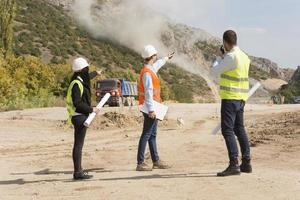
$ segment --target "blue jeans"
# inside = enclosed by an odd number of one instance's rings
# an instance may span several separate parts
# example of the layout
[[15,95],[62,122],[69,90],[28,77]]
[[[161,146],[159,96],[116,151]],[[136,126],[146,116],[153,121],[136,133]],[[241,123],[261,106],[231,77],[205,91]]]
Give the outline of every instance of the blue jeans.
[[235,136],[236,136],[239,142],[243,159],[250,159],[250,147],[248,137],[245,130],[244,125],[244,112],[245,102],[241,100],[222,100],[221,111],[221,121],[222,133],[225,140],[228,152],[229,158],[230,160],[234,160],[238,158],[238,149],[236,140]]
[[138,164],[142,164],[144,161],[144,156],[147,143],[148,141],[151,157],[153,162],[158,161],[159,159],[158,153],[157,150],[156,138],[157,132],[157,128],[158,120],[149,118],[148,114],[143,113],[144,119],[143,131],[139,141],[137,158],[137,162]]

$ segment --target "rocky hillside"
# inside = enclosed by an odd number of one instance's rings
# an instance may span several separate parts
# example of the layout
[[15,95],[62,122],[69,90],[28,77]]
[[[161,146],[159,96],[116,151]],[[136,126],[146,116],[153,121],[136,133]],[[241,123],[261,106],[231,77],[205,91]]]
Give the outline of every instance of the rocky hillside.
[[296,71],[295,71],[288,84],[281,87],[280,94],[284,96],[285,96],[287,104],[288,103],[294,103],[293,98],[293,96],[300,96],[300,67],[299,65]]
[[[126,7],[122,9],[122,5],[120,0],[98,0],[91,10],[82,10],[82,13],[89,13],[96,22],[90,24],[88,20],[84,24],[74,15],[73,8],[73,0],[18,0],[18,11],[15,29],[16,34],[15,41],[14,50],[17,55],[30,54],[41,58],[47,63],[68,63],[75,57],[79,55],[85,56],[96,66],[106,68],[105,77],[123,77],[130,80],[136,81],[141,67],[142,59],[140,56],[140,47],[147,42],[133,34],[128,30],[122,31],[115,31],[110,27],[117,27],[121,24],[130,22],[130,20],[123,21],[125,16],[123,10],[131,10]],[[176,57],[173,64],[169,64],[162,72],[161,75],[163,82],[165,98],[182,102],[208,102],[213,101],[213,94],[216,94],[216,87],[210,80],[208,76],[208,70],[216,56],[222,41],[203,30],[172,22],[171,20],[162,16],[159,17],[159,27],[153,35],[155,35],[155,43],[164,54],[170,49],[176,51]],[[271,78],[276,78],[288,80],[290,76],[290,72],[280,68],[274,63],[266,59],[253,57],[250,72],[250,76],[255,79],[260,80],[265,80]],[[100,34],[95,34],[95,29],[101,32]],[[129,35],[122,35],[127,31]],[[158,19],[153,18],[154,21]]]
[[[278,78],[283,80],[288,81],[290,80],[295,70],[287,68],[283,68],[279,67],[277,63],[271,61],[271,60],[264,58],[260,58],[252,56],[251,55],[252,65],[255,67],[259,69],[263,72],[265,72],[265,76],[268,76],[268,78]],[[262,78],[264,78],[263,76]]]
[[[176,49],[180,53],[186,55],[194,61],[198,67],[208,70],[211,65],[212,61],[215,59],[220,47],[222,43],[220,39],[212,36],[203,30],[190,27],[185,25],[179,24],[171,24],[171,23],[167,26],[169,27],[166,31],[162,33],[162,41],[167,47],[171,49]],[[287,68],[287,69],[279,67],[277,63],[273,62],[269,59],[250,56],[251,61],[250,76],[257,80],[264,80],[272,78],[281,79],[287,81],[289,81],[295,70]]]
[[[177,58],[174,62],[183,68],[193,73],[201,75],[208,83],[207,71],[211,65],[212,61],[216,58],[216,55],[222,42],[220,39],[213,36],[204,30],[173,22],[160,13],[146,9],[135,0],[133,5],[126,0],[95,0],[86,7],[92,7],[83,9],[84,13],[90,13],[86,15],[75,14],[79,20],[89,31],[95,35],[109,37],[139,52],[141,44],[151,41],[163,51],[166,51],[171,49],[176,51]],[[250,70],[250,76],[255,79],[260,80],[265,80],[270,78],[274,78],[288,80],[293,72],[293,70],[286,70],[282,69],[275,63],[267,59],[251,56],[252,62]],[[119,34],[119,26],[125,33]],[[131,24],[139,24],[139,26],[134,26]],[[107,31],[105,32],[101,31],[101,28]],[[148,29],[147,25],[151,27],[151,30]],[[66,1],[61,1],[66,5]],[[152,20],[156,23],[151,23]],[[112,29],[111,23],[114,26]],[[123,39],[125,36],[126,40]]]
[[290,83],[289,81],[290,85],[294,85],[293,86],[297,84],[300,80],[300,66],[298,66],[297,69],[291,78]]
[[[75,22],[73,18],[66,14],[63,6],[56,6],[40,0],[18,0],[18,9],[15,26],[15,30],[14,51],[16,55],[31,55],[42,58],[45,63],[69,63],[75,57],[80,55],[89,59],[94,66],[100,67],[106,69],[103,78],[108,77],[124,78],[133,81],[137,82],[142,63],[142,59],[139,53],[115,41],[110,40],[106,38],[97,38],[91,37],[91,35]],[[175,100],[181,102],[210,102],[214,100],[210,89],[203,78],[180,68],[176,65],[170,63],[161,71],[161,74],[164,100]],[[191,80],[187,83],[185,80]],[[57,3],[59,1],[52,1]]]
[[46,1],[53,5],[61,7],[65,10],[67,11],[71,11],[71,8],[74,1],[72,0],[48,0]]

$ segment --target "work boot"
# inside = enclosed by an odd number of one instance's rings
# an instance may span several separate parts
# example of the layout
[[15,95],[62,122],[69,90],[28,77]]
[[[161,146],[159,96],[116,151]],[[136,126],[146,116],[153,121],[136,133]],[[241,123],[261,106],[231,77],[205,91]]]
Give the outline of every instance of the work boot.
[[74,172],[73,175],[73,179],[75,180],[79,180],[90,179],[94,176],[93,175],[89,175],[88,172],[84,172],[83,171],[79,172]]
[[238,165],[238,161],[237,159],[235,160],[230,161],[230,163],[228,167],[223,172],[217,173],[217,176],[223,177],[228,176],[236,175],[240,175],[240,166]]
[[172,167],[163,161],[159,160],[154,162],[153,163],[153,169],[168,169]]
[[143,164],[138,164],[136,168],[136,171],[152,171],[152,168],[148,165],[145,163],[141,163]]
[[242,164],[240,166],[240,171],[244,173],[252,173],[252,171],[251,160],[249,159],[242,159]]

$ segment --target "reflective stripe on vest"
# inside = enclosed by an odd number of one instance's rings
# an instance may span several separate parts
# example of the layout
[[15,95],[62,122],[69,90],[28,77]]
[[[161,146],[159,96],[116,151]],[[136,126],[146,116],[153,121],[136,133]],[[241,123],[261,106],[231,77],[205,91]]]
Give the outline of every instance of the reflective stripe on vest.
[[249,78],[240,78],[232,77],[228,75],[224,74],[223,75],[222,73],[221,78],[233,81],[241,82],[245,81],[249,81]]
[[246,54],[237,47],[233,51],[237,64],[237,65],[236,69],[229,71],[224,72],[221,76],[220,85],[220,93],[221,99],[243,100],[245,101],[248,99],[249,83],[249,78],[248,73],[249,75],[250,60]]
[[158,76],[150,69],[146,67],[143,67],[143,68],[140,75],[139,82],[139,89],[138,93],[139,97],[139,103],[140,105],[144,103],[145,99],[145,93],[144,89],[143,80],[142,80],[145,73],[149,73],[151,76],[153,88],[153,99],[158,102],[161,102],[161,91],[160,82]]
[[77,84],[79,86],[80,92],[81,97],[83,94],[84,89],[83,86],[82,82],[78,80],[73,80],[70,85],[68,89],[67,96],[67,103],[68,119],[68,124],[71,124],[71,120],[72,116],[74,116],[76,108],[74,107],[73,103],[72,94],[72,90],[75,84]]
[[249,90],[250,89],[245,89],[235,88],[223,86],[220,86],[220,90],[228,91],[240,93],[244,93],[248,94]]

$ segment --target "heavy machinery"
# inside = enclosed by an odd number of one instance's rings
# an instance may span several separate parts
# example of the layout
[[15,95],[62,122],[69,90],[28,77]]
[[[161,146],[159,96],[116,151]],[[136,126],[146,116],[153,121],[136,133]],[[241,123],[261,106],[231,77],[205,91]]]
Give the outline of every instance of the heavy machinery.
[[271,97],[271,99],[273,102],[273,104],[284,104],[285,100],[285,97],[280,94],[276,95],[275,95]]
[[292,99],[293,103],[296,104],[300,104],[300,96],[293,96]]
[[137,82],[132,82],[121,79],[113,78],[115,79],[109,79],[98,81],[96,83],[96,98],[97,104],[103,98],[106,93],[110,93],[112,95],[109,99],[106,104],[110,106],[118,107],[125,106],[132,106],[136,105],[136,99],[138,95]]

